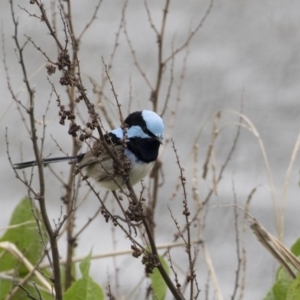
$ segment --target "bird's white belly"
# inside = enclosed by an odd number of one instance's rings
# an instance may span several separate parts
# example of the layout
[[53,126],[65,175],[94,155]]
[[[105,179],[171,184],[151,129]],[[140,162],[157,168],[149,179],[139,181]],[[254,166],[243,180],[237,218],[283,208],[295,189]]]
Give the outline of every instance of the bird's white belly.
[[149,174],[153,167],[154,166],[154,162],[150,162],[152,163],[147,163],[137,164],[133,167],[129,173],[130,178],[130,182],[133,186],[134,185],[141,180],[147,175]]
[[154,165],[154,162],[146,163],[139,160],[137,158],[132,152],[127,149],[125,149],[125,155],[130,159],[131,165],[131,169],[129,173],[130,181],[131,185],[134,185],[141,180],[147,175],[149,174]]
[[[129,173],[130,182],[132,186],[139,182],[141,180],[146,176],[149,174],[153,167],[155,162],[146,163],[139,160],[136,157],[132,152],[127,149],[125,149],[125,155],[129,158],[131,166]],[[119,187],[126,188],[126,184],[124,184],[124,178],[120,176],[118,176],[115,178],[110,180],[106,180],[98,182],[100,186],[106,189],[113,190],[119,189]]]

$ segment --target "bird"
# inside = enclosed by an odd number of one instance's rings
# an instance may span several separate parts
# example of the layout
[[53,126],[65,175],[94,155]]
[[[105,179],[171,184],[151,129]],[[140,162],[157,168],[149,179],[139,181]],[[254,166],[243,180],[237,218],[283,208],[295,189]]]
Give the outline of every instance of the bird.
[[[77,170],[74,174],[81,173],[88,177],[93,178],[102,188],[113,191],[126,187],[126,179],[128,178],[132,186],[142,180],[145,176],[149,174],[154,165],[159,153],[159,148],[163,141],[164,124],[162,118],[155,112],[148,110],[131,112],[124,121],[124,124],[104,135],[105,140],[108,147],[121,163],[121,165],[116,164],[110,154],[103,145],[102,140],[96,140],[88,152],[71,157],[67,156],[42,159],[43,165],[57,162],[66,161],[77,164]],[[14,169],[21,169],[37,165],[37,161],[29,161],[13,164]]]

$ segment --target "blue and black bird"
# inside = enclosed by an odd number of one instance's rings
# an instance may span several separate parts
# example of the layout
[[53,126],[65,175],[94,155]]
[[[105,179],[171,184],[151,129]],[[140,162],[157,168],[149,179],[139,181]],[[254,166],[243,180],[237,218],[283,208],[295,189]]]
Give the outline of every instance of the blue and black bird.
[[[92,178],[103,187],[110,190],[115,190],[124,186],[124,168],[127,173],[131,184],[134,185],[146,176],[151,170],[158,156],[159,148],[162,143],[164,127],[163,121],[159,115],[152,111],[145,110],[130,113],[124,122],[126,125],[113,130],[104,136],[106,141],[111,150],[119,159],[122,163],[122,170],[116,165],[110,155],[105,149],[100,140],[97,140],[88,152],[74,157],[60,157],[43,159],[41,163],[46,164],[63,161],[67,161],[77,164],[78,170],[82,170],[85,175]],[[38,163],[35,161],[14,164],[14,169],[20,169],[34,166]]]

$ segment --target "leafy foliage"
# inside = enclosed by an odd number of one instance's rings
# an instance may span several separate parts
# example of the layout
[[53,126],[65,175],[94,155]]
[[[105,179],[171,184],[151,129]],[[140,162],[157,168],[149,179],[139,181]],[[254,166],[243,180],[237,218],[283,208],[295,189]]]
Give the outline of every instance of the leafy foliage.
[[[14,252],[3,249],[5,242],[8,242],[16,247],[20,251],[24,258],[28,260],[33,265],[37,264],[41,259],[44,253],[44,248],[41,241],[41,235],[45,243],[47,243],[47,237],[41,221],[38,229],[36,220],[40,220],[40,214],[35,205],[27,197],[18,204],[13,213],[8,228],[0,240],[0,272],[9,271],[13,278],[24,278],[29,272],[28,268],[26,267],[22,258],[18,258]],[[0,299],[4,299],[9,292],[14,286],[12,280],[7,280],[1,279],[0,284]],[[38,297],[37,289],[27,283],[23,286],[33,297]],[[15,295],[13,299],[27,299],[26,294],[23,290],[19,290]],[[30,278],[30,282],[38,283],[37,279],[34,276]],[[44,299],[51,299],[53,298],[42,292]]]
[[[294,280],[290,277],[282,267],[279,267],[279,268],[276,275],[276,280],[273,286],[269,291],[264,299],[265,300],[300,300],[300,276],[299,276]],[[291,252],[298,257],[300,257],[300,239],[299,239],[292,245],[291,250]]]
[[73,283],[69,289],[64,293],[64,300],[100,300],[104,299],[104,294],[100,286],[96,283],[93,280],[89,275],[90,263],[91,258],[91,254],[89,254],[80,264],[80,269],[82,276],[82,278]]
[[[153,271],[153,273],[149,274],[150,279],[151,279],[153,294],[153,299],[161,300],[165,299],[167,290],[167,286],[160,273],[156,267]],[[159,258],[161,263],[169,275],[169,267],[167,263],[164,258],[160,256]]]

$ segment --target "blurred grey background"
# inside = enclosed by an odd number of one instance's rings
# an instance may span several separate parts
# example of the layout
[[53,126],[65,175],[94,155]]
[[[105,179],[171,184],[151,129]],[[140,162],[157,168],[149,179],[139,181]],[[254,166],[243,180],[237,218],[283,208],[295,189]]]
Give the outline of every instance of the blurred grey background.
[[[214,0],[213,7],[203,25],[189,44],[185,76],[181,88],[179,105],[172,134],[188,181],[188,196],[192,197],[190,186],[193,162],[191,151],[194,142],[200,131],[198,168],[200,178],[211,136],[213,119],[216,112],[221,110],[238,111],[243,100],[243,112],[254,125],[263,142],[270,165],[276,200],[278,206],[282,198],[287,169],[299,134],[300,56],[300,34],[299,1]],[[235,273],[237,265],[234,224],[234,212],[232,207],[221,207],[233,203],[233,185],[239,206],[244,206],[251,189],[258,187],[250,206],[250,213],[261,222],[268,231],[277,236],[274,208],[272,203],[269,180],[258,139],[249,130],[242,128],[237,147],[218,188],[218,196],[213,196],[208,214],[203,238],[207,245],[224,299],[229,299],[233,293]],[[33,159],[31,143],[8,89],[3,64],[0,69],[1,111],[1,163],[0,197],[1,205],[0,229],[7,226],[12,211],[21,198],[26,195],[26,189],[15,177],[7,158],[4,129],[8,128],[10,154],[14,162]],[[108,63],[113,48],[121,17],[122,1],[104,1],[99,10],[97,18],[83,37],[79,55],[88,95],[92,102],[96,100],[88,76],[100,81],[103,75],[102,57]],[[110,73],[125,116],[131,92],[132,96],[131,110],[142,109],[151,109],[150,91],[136,67],[123,31],[121,31],[119,43]],[[126,11],[126,21],[127,31],[141,66],[154,86],[157,69],[157,47],[155,35],[149,24],[143,1],[129,1]],[[243,299],[262,299],[272,284],[277,266],[276,262],[265,250],[248,229],[245,239],[247,251],[247,268],[245,294]],[[204,15],[209,5],[208,1],[184,1],[172,0],[170,6],[167,20],[163,57],[169,57],[172,43],[175,49],[185,41],[191,29],[195,28]],[[165,165],[165,187],[159,196],[159,205],[156,217],[158,243],[171,242],[175,227],[167,209],[168,204],[179,217],[182,210],[180,193],[172,202],[168,201],[179,177],[173,150],[168,143],[161,157]],[[20,100],[26,104],[27,99],[12,37],[14,31],[8,1],[2,1],[0,14],[5,43],[5,49],[11,83]],[[26,40],[25,34],[31,37],[55,60],[56,48],[44,25],[39,20],[29,16],[18,4],[39,15],[37,8],[21,1],[14,1],[14,8],[19,21],[19,35],[21,42]],[[289,247],[299,236],[299,155],[297,154],[292,170],[286,196],[284,243]],[[51,89],[44,67],[45,59],[32,45],[27,45],[25,54],[32,85],[36,87],[37,118],[41,120]],[[112,251],[111,228],[100,215],[79,239],[78,256],[85,255],[93,248],[93,254]],[[44,156],[61,155],[53,139],[68,153],[71,149],[71,139],[67,134],[67,126],[63,127],[58,124],[56,101],[52,97],[46,119],[47,124]],[[216,167],[220,169],[232,144],[239,116],[223,111],[219,127],[225,126],[217,140],[215,151]],[[134,287],[133,278],[138,282],[142,267],[139,262],[129,256],[117,258],[117,264],[120,269],[120,295],[125,295]],[[72,1],[75,31],[80,33],[92,15],[97,1]],[[48,170],[44,170],[48,179],[47,199],[52,220],[59,218],[61,207],[60,194],[63,190]],[[92,277],[103,286],[110,280],[114,280],[112,259],[95,261],[92,270]],[[174,85],[165,123],[169,124],[172,110],[176,107],[177,90],[186,49],[176,57],[174,64]],[[92,198],[81,206],[80,214],[77,214],[78,228],[93,214],[99,203]],[[164,4],[160,1],[148,1],[153,23],[160,29]],[[207,279],[207,274],[200,251],[197,272],[200,288],[204,290]],[[211,171],[207,180],[200,180],[199,186],[200,196],[204,198],[211,187]],[[160,99],[160,111],[168,89],[170,66],[166,69]],[[117,250],[128,249],[131,245],[117,229]],[[185,258],[183,249],[174,251],[174,257],[184,262]],[[142,289],[129,299],[143,299],[145,293]],[[66,176],[69,165],[54,167]],[[68,101],[63,88],[57,87],[64,103]],[[108,85],[105,94],[114,103],[113,96]],[[56,15],[59,25],[57,29],[63,39],[61,20]],[[60,79],[57,73],[49,79],[55,83]],[[64,241],[62,241],[62,256],[64,256]],[[239,212],[241,222],[243,213]]]

